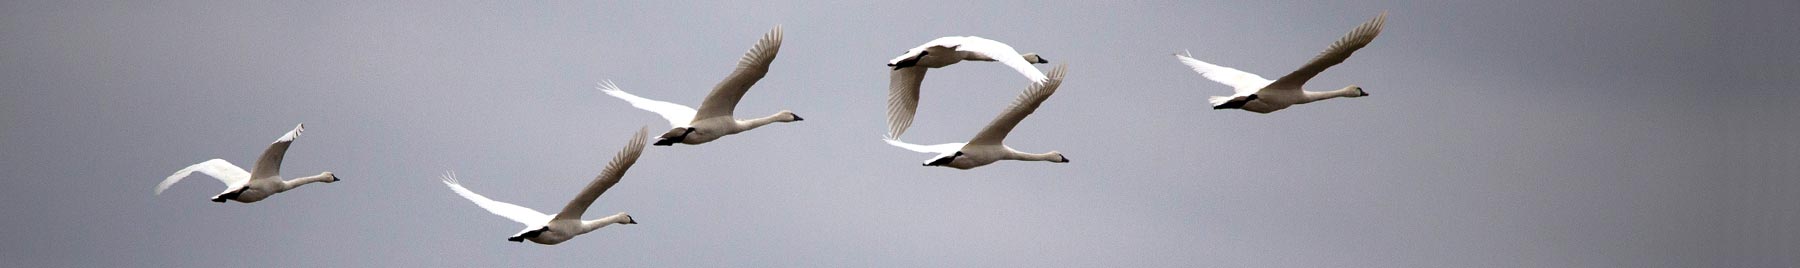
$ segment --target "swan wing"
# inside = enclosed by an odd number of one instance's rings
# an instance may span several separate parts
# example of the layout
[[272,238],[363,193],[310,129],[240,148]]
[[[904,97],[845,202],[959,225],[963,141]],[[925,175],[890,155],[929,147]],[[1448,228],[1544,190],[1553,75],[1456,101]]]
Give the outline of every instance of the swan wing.
[[1340,39],[1300,68],[1278,79],[1267,87],[1273,89],[1300,90],[1302,85],[1325,69],[1345,61],[1355,51],[1369,44],[1380,32],[1385,22],[1386,11],[1375,18],[1362,24]]
[[1048,78],[1028,62],[1012,47],[1004,43],[979,37],[970,36],[961,39],[955,44],[938,44],[942,46],[954,45],[956,51],[976,53],[995,60],[1013,69],[1035,83],[1041,83]]
[[258,159],[250,174],[250,179],[271,179],[278,178],[280,173],[280,169],[284,156],[290,145],[304,130],[304,123],[298,125],[292,130],[286,133],[268,146]]
[[887,144],[909,150],[922,153],[946,154],[953,153],[963,147],[964,143],[950,143],[931,145],[914,144],[902,141],[897,138],[890,136],[888,136],[883,138]]
[[1182,63],[1209,80],[1229,86],[1234,89],[1234,96],[1242,96],[1252,94],[1273,82],[1263,77],[1236,69],[1217,65],[1193,58],[1189,52],[1187,55],[1179,54],[1173,54]]
[[443,183],[460,196],[473,202],[480,207],[491,213],[501,216],[516,222],[530,226],[540,226],[547,223],[552,217],[528,208],[508,203],[493,200],[479,194],[475,193],[460,185],[459,181],[455,177],[454,173],[447,173],[441,177]]
[[1032,83],[1013,103],[1010,107],[1005,110],[988,125],[970,140],[969,145],[1000,145],[1013,128],[1036,109],[1054,93],[1060,85],[1066,72],[1066,64],[1061,64],[1051,71],[1048,80],[1043,83]]
[[198,172],[212,177],[226,184],[228,190],[243,186],[248,182],[251,176],[247,171],[222,159],[212,159],[200,163],[194,164],[179,170],[155,186],[154,192],[158,195],[171,186],[194,172]]
[[672,127],[682,127],[689,126],[692,120],[695,118],[696,110],[687,106],[679,104],[643,98],[624,91],[611,81],[607,80],[598,84],[596,88],[608,95],[627,101],[634,107],[656,113],[668,121],[669,121]]
[[783,39],[783,32],[781,26],[777,26],[769,32],[749,51],[740,59],[735,70],[722,81],[718,83],[705,99],[699,107],[695,119],[701,119],[722,116],[731,116],[735,107],[747,91],[757,82],[766,75],[771,64],[776,57]]
[[897,70],[890,71],[890,83],[888,107],[888,114],[889,131],[888,136],[897,138],[903,134],[911,125],[915,115],[920,95],[919,90],[928,68],[905,68]]
[[619,182],[625,173],[636,161],[643,151],[647,137],[647,128],[641,128],[627,146],[619,152],[605,169],[558,213],[554,216],[553,220],[569,219],[580,220],[581,216],[594,201],[607,190]]

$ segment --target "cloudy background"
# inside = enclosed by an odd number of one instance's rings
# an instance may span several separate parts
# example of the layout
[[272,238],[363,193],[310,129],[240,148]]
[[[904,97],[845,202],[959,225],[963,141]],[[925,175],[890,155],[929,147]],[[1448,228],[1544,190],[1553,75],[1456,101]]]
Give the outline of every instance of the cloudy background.
[[[1791,267],[1800,263],[1800,110],[1799,2],[1596,1],[1238,2],[785,3],[775,1],[730,4],[343,2],[0,1],[0,227],[0,267],[216,267],[778,266],[1668,267]],[[883,145],[886,60],[922,42],[946,35],[980,35],[1072,66],[1062,90],[1015,130],[1008,143],[1025,151],[1064,151],[1074,163],[1006,162],[968,171],[918,166],[929,156]],[[769,126],[700,146],[654,147],[588,214],[632,213],[642,225],[611,226],[554,247],[506,242],[522,226],[483,211],[437,182],[439,173],[455,170],[470,189],[499,200],[553,212],[596,174],[639,126],[667,129],[660,118],[592,89],[606,78],[643,97],[695,105],[761,35],[779,23],[787,40],[771,71],[737,107],[746,118],[791,108],[807,121]],[[1385,31],[1371,45],[1310,83],[1316,90],[1361,85],[1374,96],[1309,104],[1267,115],[1207,109],[1204,98],[1230,92],[1181,66],[1169,53],[1188,49],[1201,59],[1274,78],[1293,69],[1352,28],[1385,10],[1391,13]],[[1026,81],[998,64],[967,63],[931,72],[909,142],[936,143],[966,140],[1024,88]],[[334,171],[344,182],[311,185],[252,204],[206,202],[223,187],[205,176],[188,178],[158,197],[151,188],[171,171],[216,157],[249,167],[267,143],[302,121],[309,128],[288,153],[283,170],[291,177]]]

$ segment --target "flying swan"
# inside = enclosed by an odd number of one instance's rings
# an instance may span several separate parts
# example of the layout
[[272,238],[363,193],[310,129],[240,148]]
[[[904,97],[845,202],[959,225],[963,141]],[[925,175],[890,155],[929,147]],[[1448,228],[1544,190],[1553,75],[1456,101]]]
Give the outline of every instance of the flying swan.
[[154,191],[157,196],[171,186],[194,172],[199,172],[212,177],[226,184],[226,190],[210,199],[214,202],[224,202],[231,200],[243,203],[250,203],[262,200],[274,194],[284,192],[309,183],[317,182],[332,183],[340,180],[331,172],[324,172],[318,175],[298,178],[293,180],[283,181],[280,175],[280,166],[285,153],[292,142],[303,132],[304,124],[299,124],[296,128],[286,133],[271,144],[265,150],[256,163],[252,172],[246,172],[241,168],[222,159],[212,159],[183,168],[156,185]]
[[471,191],[461,185],[453,173],[446,173],[442,178],[443,183],[460,196],[468,199],[489,212],[526,225],[525,229],[507,239],[513,242],[522,242],[527,240],[546,245],[554,245],[611,224],[638,224],[631,216],[623,212],[595,220],[583,221],[581,217],[585,211],[600,195],[619,182],[623,175],[636,161],[643,150],[647,135],[647,128],[640,130],[623,150],[619,152],[605,169],[557,214],[547,215],[532,209],[508,203],[493,200]]
[[1061,64],[1051,71],[1046,81],[1042,83],[1032,83],[1014,102],[967,143],[952,143],[932,145],[923,145],[907,143],[891,136],[886,137],[885,141],[891,145],[922,153],[934,153],[938,156],[924,162],[923,166],[943,166],[966,170],[990,164],[1000,160],[1047,161],[1057,163],[1066,163],[1070,160],[1058,151],[1038,154],[1020,152],[1003,144],[1004,139],[1023,119],[1033,112],[1056,91],[1063,79],[1066,69],[1066,64]]
[[[951,36],[936,39],[909,50],[888,62],[887,66],[891,66],[888,109],[889,137],[899,138],[910,127],[917,108],[920,87],[928,68],[942,68],[965,60],[986,61],[997,61],[1019,72],[1034,82],[1043,82],[1047,77],[1030,64],[1048,63],[1048,61],[1035,53],[1020,54],[1009,45],[996,41],[974,36]],[[1013,57],[1009,55],[1021,55],[1021,57]]]
[[1238,109],[1265,114],[1283,109],[1293,105],[1340,97],[1347,97],[1351,98],[1369,96],[1362,88],[1354,85],[1331,91],[1305,91],[1301,88],[1306,82],[1327,68],[1345,61],[1356,50],[1365,46],[1373,40],[1380,32],[1385,20],[1386,11],[1377,17],[1361,25],[1337,41],[1306,64],[1294,71],[1273,81],[1268,80],[1257,75],[1231,68],[1215,65],[1192,58],[1192,55],[1175,54],[1178,60],[1210,80],[1233,87],[1235,92],[1232,96],[1212,96],[1209,100],[1214,109]]
[[739,133],[776,122],[791,122],[804,120],[792,112],[784,110],[770,116],[746,120],[738,120],[733,117],[735,107],[744,95],[755,83],[766,75],[780,48],[783,36],[781,27],[777,26],[760,40],[761,41],[740,59],[735,70],[715,87],[703,101],[697,110],[684,105],[644,98],[625,92],[610,80],[600,83],[597,88],[606,94],[627,101],[634,107],[656,113],[671,123],[672,129],[661,135],[653,145],[668,146],[677,143],[696,145],[712,141],[725,136]]

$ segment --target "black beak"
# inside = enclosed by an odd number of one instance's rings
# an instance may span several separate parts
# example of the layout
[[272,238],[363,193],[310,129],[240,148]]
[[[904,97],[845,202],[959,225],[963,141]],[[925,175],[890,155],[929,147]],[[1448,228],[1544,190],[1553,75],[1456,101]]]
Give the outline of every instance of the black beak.
[[337,177],[333,176],[333,180],[331,181],[335,182],[340,181],[342,180]]
[[507,241],[516,242],[520,242],[522,243],[525,239],[522,237],[514,236],[516,237],[511,237],[507,239]]
[[794,119],[794,121],[802,121],[805,120],[801,117],[797,115],[793,115]]
[[1035,62],[1038,63],[1049,63],[1047,59],[1041,56],[1039,56],[1039,61]]
[[1062,162],[1066,163],[1071,162],[1070,159],[1065,156],[1061,156],[1062,160]]
[[1360,96],[1371,96],[1367,92],[1361,89],[1358,89],[1360,94]]
[[655,142],[652,144],[655,146],[670,146],[677,142],[673,141],[675,140],[667,139],[660,139],[660,138]]

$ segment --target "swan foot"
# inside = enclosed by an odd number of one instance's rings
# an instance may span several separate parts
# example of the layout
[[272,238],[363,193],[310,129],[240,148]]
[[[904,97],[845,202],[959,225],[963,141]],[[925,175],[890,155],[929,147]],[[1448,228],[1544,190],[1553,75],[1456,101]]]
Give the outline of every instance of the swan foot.
[[1250,101],[1260,99],[1256,94],[1252,94],[1244,97],[1236,98],[1221,104],[1212,108],[1216,110],[1223,109],[1240,109]]
[[216,202],[223,203],[227,200],[234,200],[238,198],[243,192],[247,190],[247,186],[246,188],[241,188],[235,191],[227,193],[221,194],[210,200]]
[[680,134],[675,134],[676,130],[672,129],[671,131],[660,136],[657,141],[651,144],[655,146],[669,146],[684,141],[687,136],[695,131],[695,128],[691,127],[677,129],[683,129]]

